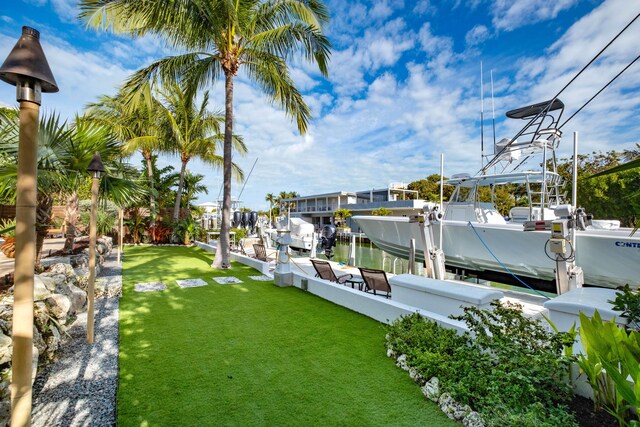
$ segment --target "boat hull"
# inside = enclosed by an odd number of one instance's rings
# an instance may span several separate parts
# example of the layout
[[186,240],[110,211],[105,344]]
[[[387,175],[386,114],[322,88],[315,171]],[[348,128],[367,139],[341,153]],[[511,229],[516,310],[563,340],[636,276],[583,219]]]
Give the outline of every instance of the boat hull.
[[[447,266],[469,270],[508,273],[504,267],[518,276],[550,281],[555,280],[555,262],[545,254],[545,246],[550,236],[550,231],[524,231],[522,224],[483,224],[444,220],[442,224],[442,246]],[[636,289],[640,282],[640,237],[630,237],[631,229],[595,230],[578,231],[576,241],[576,264],[582,268],[586,285],[614,288],[628,284]],[[384,251],[401,258],[409,258],[409,241],[414,238],[418,246],[422,240],[419,223],[410,223],[407,217],[380,217],[358,216],[353,218],[371,241]],[[440,223],[435,223],[432,227],[435,244],[439,245]],[[415,255],[418,260],[424,261],[423,253],[419,249]]]

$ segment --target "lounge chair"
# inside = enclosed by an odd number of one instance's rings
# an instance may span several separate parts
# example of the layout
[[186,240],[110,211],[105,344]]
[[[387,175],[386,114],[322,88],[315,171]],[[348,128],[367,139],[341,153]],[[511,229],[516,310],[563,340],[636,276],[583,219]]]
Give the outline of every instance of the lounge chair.
[[317,273],[316,277],[333,282],[340,284],[346,284],[344,283],[353,277],[353,274],[348,274],[337,276],[336,275],[331,267],[330,263],[326,261],[310,259],[312,264]]
[[254,254],[254,258],[265,262],[269,262],[271,260],[270,259],[267,255],[265,247],[263,244],[253,244]]
[[365,292],[369,292],[372,291],[374,295],[383,294],[386,298],[390,298],[391,294],[391,288],[386,276],[386,273],[382,270],[371,269],[365,268],[360,267],[359,269],[365,284]]

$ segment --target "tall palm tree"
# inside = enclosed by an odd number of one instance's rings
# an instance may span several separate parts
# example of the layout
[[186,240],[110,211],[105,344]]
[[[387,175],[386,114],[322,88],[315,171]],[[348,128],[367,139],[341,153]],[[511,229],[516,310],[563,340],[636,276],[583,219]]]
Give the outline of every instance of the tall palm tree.
[[272,193],[268,193],[265,197],[265,201],[269,202],[270,203],[269,216],[269,227],[271,227],[272,223],[272,217],[271,219],[273,212],[273,205],[276,200],[276,196]]
[[171,47],[186,49],[187,53],[162,59],[141,70],[131,78],[128,85],[137,86],[157,76],[160,80],[174,80],[185,75],[201,87],[225,76],[225,117],[223,199],[222,219],[219,250],[216,251],[213,268],[229,268],[229,233],[230,225],[234,78],[242,68],[248,77],[260,86],[271,101],[283,107],[286,113],[295,120],[299,131],[303,134],[307,131],[311,113],[290,76],[287,60],[297,53],[302,53],[306,60],[316,63],[321,73],[326,77],[330,45],[321,28],[330,20],[328,10],[321,0],[162,0],[142,2],[138,0],[80,0],[81,17],[91,27],[140,36],[150,33],[163,36]]
[[148,179],[150,184],[149,199],[149,208],[151,217],[152,233],[154,232],[157,212],[156,201],[158,191],[154,186],[152,156],[156,153],[166,151],[164,141],[159,135],[160,116],[162,112],[161,104],[154,96],[150,84],[144,84],[133,93],[122,87],[114,97],[104,95],[96,102],[88,105],[86,115],[90,119],[107,127],[117,138],[123,142],[123,153],[128,156],[137,151],[141,153],[146,164]]
[[[209,99],[209,92],[205,91],[200,105],[196,104],[197,86],[181,85],[172,81],[165,81],[165,87],[160,92],[165,104],[165,112],[164,131],[171,150],[180,156],[181,166],[173,216],[174,221],[178,220],[185,175],[188,162],[195,157],[199,158],[211,166],[220,167],[224,165],[224,159],[216,153],[217,145],[224,140],[220,131],[220,125],[224,118],[207,110]],[[241,138],[234,136],[233,141],[235,149],[242,154],[246,153],[246,147]],[[242,170],[233,164],[236,176],[239,180],[243,179]]]

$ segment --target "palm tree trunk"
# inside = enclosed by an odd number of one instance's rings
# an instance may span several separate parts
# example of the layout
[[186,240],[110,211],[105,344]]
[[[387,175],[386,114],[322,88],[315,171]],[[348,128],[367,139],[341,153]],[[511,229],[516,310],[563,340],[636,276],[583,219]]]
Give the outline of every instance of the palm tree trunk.
[[229,239],[230,223],[231,197],[232,146],[233,110],[233,73],[225,69],[225,128],[223,158],[224,165],[223,180],[223,195],[222,220],[219,241],[212,267],[226,269],[230,267]]
[[148,171],[148,175],[150,186],[150,212],[151,222],[152,242],[155,243],[156,241],[155,230],[156,232],[156,210],[155,206],[154,185],[153,174],[152,155],[151,151],[143,150],[143,156],[146,161]]
[[36,265],[40,264],[41,255],[44,239],[47,235],[51,222],[51,216],[53,205],[53,198],[49,195],[39,190],[37,197],[36,216]]
[[74,191],[68,196],[65,211],[65,238],[66,238],[63,250],[66,253],[72,253],[76,231],[76,227],[78,222],[79,200],[77,191]]
[[174,223],[179,220],[180,206],[181,199],[184,182],[184,178],[186,171],[187,160],[182,160],[181,165],[181,170],[179,178],[178,188],[177,192],[173,216]]

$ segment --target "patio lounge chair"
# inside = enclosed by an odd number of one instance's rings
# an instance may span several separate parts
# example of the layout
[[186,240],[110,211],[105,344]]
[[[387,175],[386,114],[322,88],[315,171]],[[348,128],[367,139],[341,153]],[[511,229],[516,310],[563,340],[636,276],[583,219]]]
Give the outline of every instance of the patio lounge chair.
[[270,259],[267,255],[265,247],[263,244],[253,244],[254,252],[254,258],[265,262],[269,262],[271,260]]
[[369,292],[372,291],[374,295],[383,294],[386,298],[390,298],[391,294],[391,288],[386,276],[386,273],[382,270],[371,269],[359,267],[363,279],[365,283],[365,292]]
[[352,273],[339,276],[336,275],[331,267],[330,263],[326,261],[310,259],[312,264],[317,273],[316,277],[333,282],[340,284],[345,284],[345,282],[353,277]]

